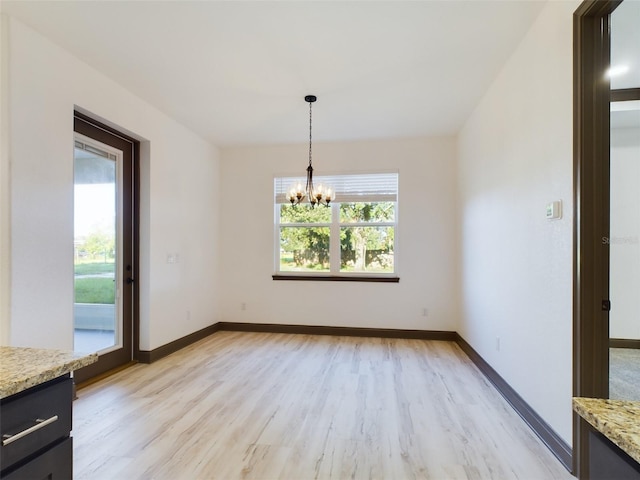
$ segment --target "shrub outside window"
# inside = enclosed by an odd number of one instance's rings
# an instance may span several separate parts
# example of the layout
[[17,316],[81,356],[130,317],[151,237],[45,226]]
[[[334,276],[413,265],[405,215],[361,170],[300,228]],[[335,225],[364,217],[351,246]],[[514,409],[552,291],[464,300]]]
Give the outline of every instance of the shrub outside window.
[[319,177],[318,181],[328,185],[333,185],[336,190],[336,200],[329,207],[321,206],[312,207],[306,202],[293,206],[287,201],[285,195],[291,185],[302,179],[291,177],[276,177],[275,182],[275,275],[382,276],[398,276],[395,254],[397,222],[397,173],[366,174],[336,175],[328,177]]

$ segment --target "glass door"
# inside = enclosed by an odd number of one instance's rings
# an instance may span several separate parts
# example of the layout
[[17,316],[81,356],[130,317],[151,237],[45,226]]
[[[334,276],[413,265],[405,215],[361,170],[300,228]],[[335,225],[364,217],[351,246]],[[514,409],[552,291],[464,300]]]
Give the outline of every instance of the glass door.
[[640,295],[640,194],[640,64],[637,60],[640,56],[640,3],[625,0],[611,13],[611,66],[609,74],[611,88],[610,121],[610,234],[606,241],[610,251],[609,275],[610,297],[611,301],[609,343],[609,398],[621,400],[640,400]]
[[122,273],[118,267],[122,248],[122,208],[121,189],[117,187],[122,184],[122,152],[84,136],[76,133],[74,155],[74,350],[82,352],[97,352],[104,353],[122,347],[121,309]]
[[74,351],[99,354],[99,362],[74,372],[75,382],[79,383],[132,362],[134,357],[133,324],[137,314],[135,274],[136,230],[135,200],[136,177],[135,160],[136,142],[76,112],[74,118],[74,339]]

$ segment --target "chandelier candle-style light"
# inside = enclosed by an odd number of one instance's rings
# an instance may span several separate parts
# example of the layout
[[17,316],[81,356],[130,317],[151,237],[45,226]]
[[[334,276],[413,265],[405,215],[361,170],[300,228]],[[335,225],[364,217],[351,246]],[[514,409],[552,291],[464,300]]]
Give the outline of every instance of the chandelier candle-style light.
[[332,189],[321,185],[314,187],[313,180],[312,153],[312,105],[318,98],[313,95],[307,95],[304,100],[309,103],[309,159],[306,178],[306,185],[304,189],[300,183],[290,189],[287,196],[290,203],[294,206],[299,204],[306,198],[308,198],[312,208],[321,204],[328,207],[334,196]]

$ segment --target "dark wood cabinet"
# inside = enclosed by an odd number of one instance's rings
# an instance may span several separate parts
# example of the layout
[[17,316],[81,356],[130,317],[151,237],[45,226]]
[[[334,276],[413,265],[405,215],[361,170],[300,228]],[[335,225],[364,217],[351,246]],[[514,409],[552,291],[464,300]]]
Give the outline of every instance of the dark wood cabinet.
[[589,433],[589,476],[590,480],[640,480],[640,465],[633,459],[612,442],[599,432],[591,430]]
[[2,442],[0,446],[0,478],[5,479],[20,479],[43,478],[54,480],[72,479],[72,440],[70,436],[72,424],[72,400],[73,390],[71,378],[68,374],[0,400],[0,430]]

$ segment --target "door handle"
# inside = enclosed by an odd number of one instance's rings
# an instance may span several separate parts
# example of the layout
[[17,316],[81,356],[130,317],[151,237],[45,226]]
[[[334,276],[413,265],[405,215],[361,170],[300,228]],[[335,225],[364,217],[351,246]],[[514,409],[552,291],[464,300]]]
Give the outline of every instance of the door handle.
[[55,415],[45,420],[37,418],[34,425],[20,432],[13,435],[3,435],[2,446],[6,446],[36,431],[41,429],[54,422],[58,421],[58,417],[59,416]]

